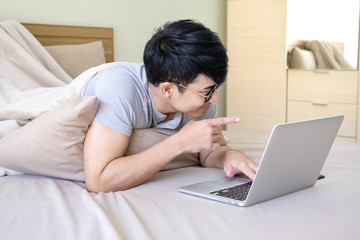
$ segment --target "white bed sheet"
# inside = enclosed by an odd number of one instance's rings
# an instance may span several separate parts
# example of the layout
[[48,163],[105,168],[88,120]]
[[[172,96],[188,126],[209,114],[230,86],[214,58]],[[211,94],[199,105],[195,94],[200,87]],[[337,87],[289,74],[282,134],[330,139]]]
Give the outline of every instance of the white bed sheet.
[[[224,176],[223,170],[198,167],[190,167],[160,172],[143,185],[123,192],[92,194],[87,192],[82,183],[52,178],[26,175],[0,177],[0,239],[7,239],[174,239],[338,239],[360,239],[360,144],[337,143],[333,146],[322,172],[326,175],[325,179],[318,181],[314,187],[246,208],[234,206],[177,192],[180,186]],[[260,144],[242,144],[245,153],[256,160],[260,159],[264,145]]]

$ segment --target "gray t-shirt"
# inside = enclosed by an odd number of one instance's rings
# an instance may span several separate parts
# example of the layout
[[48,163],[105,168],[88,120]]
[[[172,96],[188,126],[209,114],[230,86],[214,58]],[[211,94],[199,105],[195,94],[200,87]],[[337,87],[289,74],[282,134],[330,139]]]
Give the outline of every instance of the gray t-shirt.
[[[88,96],[96,96],[99,101],[99,106],[94,119],[104,125],[112,129],[125,135],[130,136],[133,129],[156,128],[162,128],[175,129],[183,126],[188,122],[195,119],[185,114],[178,112],[172,120],[160,123],[167,117],[155,108],[149,88],[144,65],[135,63],[124,63],[123,62],[111,66],[95,76],[88,82],[83,95]],[[197,119],[204,119],[216,117],[216,105],[214,102],[203,116]]]

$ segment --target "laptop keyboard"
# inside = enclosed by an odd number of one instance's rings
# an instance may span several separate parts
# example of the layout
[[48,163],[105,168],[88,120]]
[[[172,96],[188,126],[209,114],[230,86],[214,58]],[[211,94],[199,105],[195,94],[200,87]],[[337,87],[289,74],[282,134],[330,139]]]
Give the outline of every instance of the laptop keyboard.
[[251,186],[252,182],[248,182],[248,183],[237,185],[232,187],[210,192],[210,194],[214,194],[220,196],[242,201],[246,199],[248,193]]

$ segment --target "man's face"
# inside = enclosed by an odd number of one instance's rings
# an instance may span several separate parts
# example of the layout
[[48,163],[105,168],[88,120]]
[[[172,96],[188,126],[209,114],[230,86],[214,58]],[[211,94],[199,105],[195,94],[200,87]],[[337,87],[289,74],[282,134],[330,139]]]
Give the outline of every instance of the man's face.
[[[185,88],[183,93],[177,92],[176,99],[174,105],[178,111],[182,112],[192,117],[196,117],[197,118],[203,116],[210,107],[210,105],[218,100],[218,95],[216,89],[214,89],[215,83],[212,79],[203,74],[199,74],[195,80],[190,84],[182,88]],[[210,90],[213,92],[211,96],[206,103],[205,100],[211,94]]]

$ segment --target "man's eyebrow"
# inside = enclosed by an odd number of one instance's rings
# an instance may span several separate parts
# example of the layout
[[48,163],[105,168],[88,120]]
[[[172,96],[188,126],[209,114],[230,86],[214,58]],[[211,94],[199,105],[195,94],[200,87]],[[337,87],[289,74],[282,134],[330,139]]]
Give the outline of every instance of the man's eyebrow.
[[216,84],[212,85],[211,85],[207,87],[203,88],[205,90],[210,89],[216,86]]

